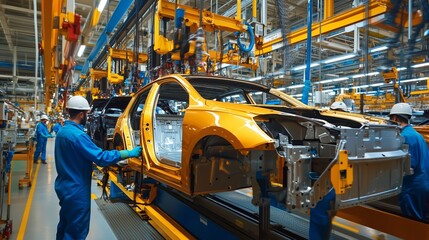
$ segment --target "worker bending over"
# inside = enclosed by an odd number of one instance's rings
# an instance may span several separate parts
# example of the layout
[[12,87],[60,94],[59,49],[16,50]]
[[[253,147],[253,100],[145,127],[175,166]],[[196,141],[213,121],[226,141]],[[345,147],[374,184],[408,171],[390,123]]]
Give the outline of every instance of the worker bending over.
[[405,103],[397,103],[392,108],[389,115],[391,120],[399,124],[401,128],[401,135],[404,139],[406,144],[408,144],[409,152],[411,156],[411,166],[414,173],[411,175],[404,176],[402,190],[400,197],[400,206],[402,213],[408,217],[420,220],[425,221],[428,213],[429,197],[429,149],[422,135],[417,132],[409,123],[412,115],[412,110],[409,104]]
[[90,107],[86,99],[80,96],[73,96],[67,103],[66,107],[70,117],[59,131],[55,141],[55,158],[56,168],[58,175],[55,181],[55,190],[59,199],[60,209],[60,219],[57,228],[56,239],[85,239],[88,234],[90,223],[91,177],[94,163],[101,167],[112,165],[123,159],[131,157],[139,157],[143,149],[139,146],[130,151],[126,150],[117,151],[119,150],[104,151],[93,143],[89,136],[84,131],[84,127]]

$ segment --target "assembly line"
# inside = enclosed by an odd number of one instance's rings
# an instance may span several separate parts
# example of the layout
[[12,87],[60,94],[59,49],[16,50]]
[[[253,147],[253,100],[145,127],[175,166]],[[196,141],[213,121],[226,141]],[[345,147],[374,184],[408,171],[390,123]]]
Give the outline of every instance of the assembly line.
[[7,0],[0,3],[0,142],[0,239],[330,239],[429,239],[429,2],[398,0],[300,0],[175,1],[167,0],[134,1],[130,0],[34,0],[26,3]]

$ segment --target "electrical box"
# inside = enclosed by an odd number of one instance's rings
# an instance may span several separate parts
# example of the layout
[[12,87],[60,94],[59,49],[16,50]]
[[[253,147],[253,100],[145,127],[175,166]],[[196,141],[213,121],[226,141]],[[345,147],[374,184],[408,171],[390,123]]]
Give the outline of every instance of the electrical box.
[[252,23],[253,28],[254,26],[254,30],[255,36],[260,37],[265,35],[264,32],[264,25],[260,23],[254,22],[255,23]]

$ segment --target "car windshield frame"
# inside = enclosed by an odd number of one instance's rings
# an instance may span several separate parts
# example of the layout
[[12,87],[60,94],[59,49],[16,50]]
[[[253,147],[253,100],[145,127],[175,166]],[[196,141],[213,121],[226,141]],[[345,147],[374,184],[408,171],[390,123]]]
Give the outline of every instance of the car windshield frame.
[[276,89],[265,86],[260,84],[242,80],[233,79],[218,77],[194,76],[185,76],[186,79],[192,86],[204,99],[225,102],[241,104],[250,104],[255,105],[260,104],[281,105],[290,107],[305,108],[310,108],[309,106],[282,92]]

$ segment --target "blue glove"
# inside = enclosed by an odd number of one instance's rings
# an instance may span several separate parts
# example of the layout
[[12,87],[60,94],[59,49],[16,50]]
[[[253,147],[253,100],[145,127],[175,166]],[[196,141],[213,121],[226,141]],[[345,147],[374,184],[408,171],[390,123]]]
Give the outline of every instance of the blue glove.
[[142,147],[140,146],[138,146],[136,147],[130,151],[129,152],[129,157],[131,157],[136,158],[141,156],[142,152]]
[[125,159],[128,158],[133,157],[133,158],[141,156],[142,151],[142,147],[140,146],[138,146],[131,150],[121,150],[119,151],[121,159]]

